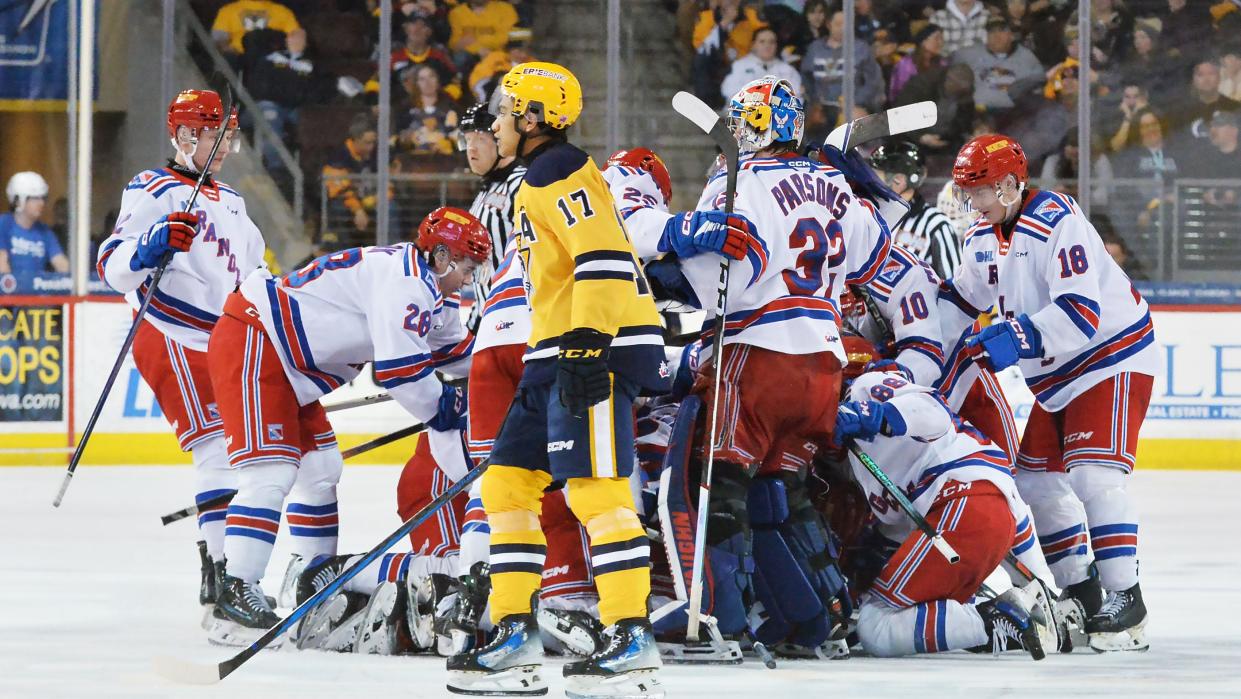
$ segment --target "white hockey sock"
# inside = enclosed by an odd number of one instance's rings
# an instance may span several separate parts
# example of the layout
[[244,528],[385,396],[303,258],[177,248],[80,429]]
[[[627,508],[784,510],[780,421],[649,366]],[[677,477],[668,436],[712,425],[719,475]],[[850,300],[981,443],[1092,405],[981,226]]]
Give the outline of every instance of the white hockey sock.
[[1117,468],[1092,464],[1083,464],[1070,470],[1070,481],[1074,490],[1082,501],[1086,512],[1091,546],[1100,576],[1100,581],[1105,590],[1114,591],[1128,589],[1138,582],[1138,567],[1137,550],[1138,528],[1136,512],[1126,491],[1127,473]]
[[304,455],[287,505],[286,512],[293,553],[298,554],[309,560],[319,555],[334,555],[337,550],[339,523],[336,489],[343,467],[343,463],[339,450],[333,448],[325,450],[315,450]]
[[[1048,566],[1042,550],[1037,541],[1037,533],[1033,521],[1033,515],[1028,505],[1023,502],[1024,510],[1024,515],[1018,517],[1012,552],[1019,562],[1026,566],[1035,576],[1050,584],[1055,579]],[[1024,586],[1024,579],[1012,581],[1018,586]]]
[[[238,474],[230,468],[224,438],[218,437],[203,441],[193,447],[191,451],[195,472],[195,504],[200,507],[204,502],[237,492]],[[220,504],[200,509],[198,516],[198,526],[202,537],[213,560],[220,560],[223,555],[227,504]]]
[[1031,471],[1018,467],[1016,481],[1021,497],[1029,506],[1046,563],[1053,573],[1056,585],[1061,588],[1086,580],[1091,560],[1085,522],[1085,512],[1070,486],[1067,474],[1051,472]]
[[490,528],[481,498],[481,478],[473,482],[469,490],[469,497],[466,506],[460,541],[457,576],[460,577],[469,574],[472,566],[477,562],[484,562],[488,560],[490,545]]
[[248,582],[257,582],[264,575],[279,528],[280,510],[297,474],[297,466],[284,462],[259,462],[239,468],[239,489],[228,509],[224,548],[228,574]]
[[861,608],[858,624],[858,633],[863,646],[874,655],[882,657],[894,657],[919,653],[930,653],[974,647],[987,642],[988,638],[982,618],[973,605],[961,604],[953,600],[937,600],[899,609],[891,607],[879,601],[867,601]]

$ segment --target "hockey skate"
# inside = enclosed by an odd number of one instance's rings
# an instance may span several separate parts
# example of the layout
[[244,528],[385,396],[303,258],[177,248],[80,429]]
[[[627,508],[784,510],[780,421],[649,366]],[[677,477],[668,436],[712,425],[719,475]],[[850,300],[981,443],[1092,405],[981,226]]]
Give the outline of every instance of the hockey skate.
[[493,640],[481,648],[452,656],[446,661],[449,674],[447,690],[459,694],[493,696],[526,696],[547,694],[548,688],[542,674],[542,646],[538,632],[538,624],[533,614],[514,614],[504,618],[496,626]]
[[218,591],[216,567],[213,560],[207,552],[205,541],[197,541],[200,558],[200,578],[199,601],[203,608],[203,613],[200,624],[203,629],[209,631],[214,624],[213,615]]
[[412,648],[409,639],[409,630],[400,627],[406,623],[406,608],[409,603],[408,593],[403,582],[383,582],[372,594],[357,630],[356,639],[353,644],[353,653],[366,654],[393,655]]
[[[1073,646],[1068,620],[1062,610],[1068,607],[1061,607],[1062,602],[1057,601],[1051,590],[1042,580],[1036,578],[1022,588],[1022,589],[1040,610],[1046,622],[1037,624],[1041,645],[1045,651],[1054,649],[1064,653],[1072,652]],[[1065,601],[1070,605],[1079,603],[1075,601]]]
[[298,554],[292,554],[282,580],[282,583],[277,595],[277,605],[282,608],[292,608],[297,606],[297,586],[301,575],[309,564],[310,560]]
[[220,586],[216,606],[213,612],[214,624],[208,632],[210,641],[219,645],[234,646],[248,646],[282,620],[276,615],[258,583],[249,583],[232,576],[225,575]]
[[320,557],[303,567],[296,580],[294,600],[293,606],[299,605],[337,578],[347,565],[350,555],[337,555]]
[[363,594],[351,592],[341,592],[331,596],[316,607],[298,626],[296,633],[296,646],[299,650],[314,649],[338,652],[351,652],[368,606],[368,598]]
[[536,613],[540,629],[544,633],[552,637],[570,652],[583,657],[590,656],[604,647],[605,643],[603,635],[604,630],[600,622],[587,612],[579,610],[550,609],[541,606]]
[[601,697],[635,699],[659,699],[666,696],[656,674],[662,665],[651,622],[645,616],[621,620],[606,629],[608,645],[588,658],[565,665],[562,672],[566,680],[566,696],[572,699],[593,699]]
[[446,657],[453,654],[454,646],[448,628],[448,620],[455,606],[458,584],[457,578],[441,574],[431,574],[409,579],[405,583],[408,602],[405,609],[408,632],[415,650],[433,650],[436,654]]
[[1097,652],[1124,651],[1144,651],[1150,648],[1144,632],[1147,616],[1139,585],[1135,583],[1132,587],[1125,590],[1110,592],[1106,601],[1098,612],[1087,620],[1086,625],[1090,647]]
[[447,617],[440,621],[440,633],[450,636],[453,654],[459,654],[472,649],[475,643],[480,621],[486,608],[490,589],[489,565],[485,562],[477,562],[472,565],[469,573],[460,577],[458,581],[458,592],[453,608]]
[[1069,585],[1062,589],[1060,600],[1073,599],[1079,602],[1084,612],[1086,620],[1098,613],[1104,601],[1104,592],[1101,586],[1098,573],[1093,562],[1088,568],[1088,577],[1083,581]]
[[968,649],[973,652],[983,653],[989,650],[995,655],[1010,649],[1022,649],[1029,653],[1034,660],[1042,660],[1046,655],[1040,639],[1039,625],[1048,623],[1042,611],[1032,599],[1021,589],[1011,588],[995,598],[977,604],[976,608],[982,618],[985,630],[992,642]]

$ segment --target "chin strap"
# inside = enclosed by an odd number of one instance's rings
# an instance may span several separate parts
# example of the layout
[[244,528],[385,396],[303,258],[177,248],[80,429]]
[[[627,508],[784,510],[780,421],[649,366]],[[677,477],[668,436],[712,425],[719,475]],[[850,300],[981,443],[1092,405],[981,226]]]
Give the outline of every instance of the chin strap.
[[1022,197],[1026,187],[1025,183],[1019,183],[1014,193],[1013,197],[1010,201],[1006,201],[1001,188],[1000,183],[996,183],[995,190],[997,200],[1006,207],[1012,207],[1021,203]]

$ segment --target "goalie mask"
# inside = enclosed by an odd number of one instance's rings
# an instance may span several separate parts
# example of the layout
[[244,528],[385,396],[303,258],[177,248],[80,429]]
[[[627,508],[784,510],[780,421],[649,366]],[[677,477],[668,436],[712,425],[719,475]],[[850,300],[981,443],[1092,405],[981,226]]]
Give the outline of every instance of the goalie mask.
[[729,129],[736,139],[742,152],[755,152],[768,147],[774,143],[790,143],[795,147],[801,143],[804,127],[804,105],[789,82],[770,75],[750,82],[735,94],[730,101],[725,115]]

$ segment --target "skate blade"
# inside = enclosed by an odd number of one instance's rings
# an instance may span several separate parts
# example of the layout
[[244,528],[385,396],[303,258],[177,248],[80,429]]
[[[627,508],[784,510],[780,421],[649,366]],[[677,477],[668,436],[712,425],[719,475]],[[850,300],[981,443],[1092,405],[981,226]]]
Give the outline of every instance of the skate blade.
[[359,654],[392,655],[395,648],[395,631],[393,627],[397,621],[393,618],[399,591],[397,584],[388,582],[377,588],[363,613],[363,617],[356,634],[356,639],[353,644],[353,652]]
[[1136,626],[1117,633],[1097,633],[1089,634],[1089,647],[1097,653],[1132,651],[1142,652],[1149,649],[1149,643],[1144,634],[1145,619]]
[[548,686],[543,678],[541,665],[527,665],[514,667],[496,673],[460,671],[449,671],[447,689],[452,693],[475,696],[536,696],[548,694]]
[[566,649],[578,656],[587,657],[596,652],[596,640],[588,631],[553,613],[549,610],[541,608],[536,613],[537,621],[540,629],[560,641]]
[[[214,623],[211,628],[207,630],[208,641],[214,645],[229,647],[248,647],[254,643],[267,632],[268,628],[252,628],[243,626],[232,621],[214,618]],[[273,650],[277,649],[284,643],[284,637],[279,637],[270,643],[267,648]]]
[[725,641],[722,647],[714,644],[699,644],[657,643],[661,658],[664,662],[673,664],[737,665],[743,663],[743,656],[739,643],[735,641]]
[[308,566],[309,561],[300,555],[293,554],[285,571],[277,598],[278,607],[291,609],[298,606],[296,598],[296,589],[301,575]]
[[1088,638],[1084,631],[1084,620],[1085,614],[1080,602],[1074,599],[1056,600],[1054,613],[1058,618],[1059,645],[1057,647],[1060,653],[1070,653],[1076,648],[1085,648],[1088,644]]
[[657,668],[630,671],[611,676],[583,675],[566,676],[565,694],[570,699],[663,699],[665,692],[657,677]]
[[205,631],[210,631],[214,625],[215,619],[214,615],[215,603],[202,605],[203,615],[200,621],[201,628]]

